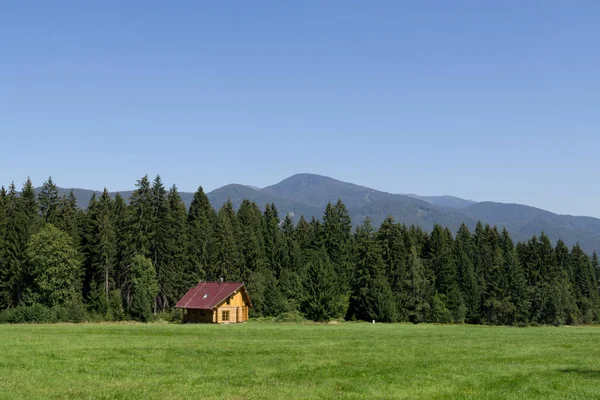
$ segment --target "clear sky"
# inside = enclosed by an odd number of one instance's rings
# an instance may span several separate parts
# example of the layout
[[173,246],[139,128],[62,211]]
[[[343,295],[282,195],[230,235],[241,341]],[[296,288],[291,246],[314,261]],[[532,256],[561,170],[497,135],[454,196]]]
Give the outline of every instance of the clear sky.
[[561,213],[600,216],[600,1],[229,1],[43,1],[9,0],[0,2],[0,183],[21,185],[29,174],[37,186],[50,175],[61,186],[116,190],[132,189],[140,176],[160,173],[166,184],[176,183],[181,191],[194,191],[200,184],[208,191],[232,182],[264,187],[298,172],[313,172],[395,193],[450,194],[470,199],[525,203]]

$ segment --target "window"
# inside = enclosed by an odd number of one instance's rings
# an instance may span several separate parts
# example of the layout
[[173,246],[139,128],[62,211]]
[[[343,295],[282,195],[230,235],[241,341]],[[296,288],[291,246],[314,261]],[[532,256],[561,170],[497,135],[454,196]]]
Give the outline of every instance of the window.
[[229,321],[230,313],[229,311],[222,311],[222,320],[225,321]]

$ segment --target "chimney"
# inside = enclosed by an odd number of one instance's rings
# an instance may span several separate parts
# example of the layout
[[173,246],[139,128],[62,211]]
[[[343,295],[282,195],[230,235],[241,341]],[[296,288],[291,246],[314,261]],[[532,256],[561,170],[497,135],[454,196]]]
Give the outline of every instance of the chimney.
[[220,278],[220,283],[223,283],[223,278]]

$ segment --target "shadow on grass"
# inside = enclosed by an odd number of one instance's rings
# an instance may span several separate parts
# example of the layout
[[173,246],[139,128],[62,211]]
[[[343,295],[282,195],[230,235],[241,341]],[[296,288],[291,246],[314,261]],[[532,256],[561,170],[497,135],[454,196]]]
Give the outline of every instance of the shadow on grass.
[[575,368],[568,368],[564,369],[559,369],[559,371],[568,374],[574,374],[579,375],[583,377],[590,378],[600,379],[600,370],[595,369]]

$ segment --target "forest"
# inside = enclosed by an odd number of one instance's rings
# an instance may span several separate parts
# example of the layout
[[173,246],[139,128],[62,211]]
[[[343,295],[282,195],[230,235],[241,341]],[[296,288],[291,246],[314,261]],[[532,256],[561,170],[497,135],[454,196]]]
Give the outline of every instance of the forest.
[[29,178],[18,191],[14,183],[0,192],[0,322],[110,321],[121,320],[154,321],[158,316],[176,321],[180,316],[173,307],[181,296],[200,281],[244,281],[253,303],[251,317],[274,317],[288,312],[315,321],[346,320],[488,324],[495,325],[539,325],[586,324],[600,322],[599,256],[586,254],[578,244],[569,249],[560,239],[555,245],[543,232],[525,242],[514,243],[507,230],[479,223],[472,233],[464,223],[456,233],[438,225],[429,233],[416,226],[405,226],[389,217],[377,228],[368,219],[355,227],[342,200],[326,206],[321,219],[292,221],[291,217],[279,215],[274,203],[261,210],[255,203],[245,199],[237,210],[227,201],[216,211],[200,186],[187,210],[175,185],[166,190],[159,175],[151,182],[147,175],[137,181],[135,191],[127,201],[117,194],[113,199],[106,189],[101,195],[92,197],[86,209],[79,209],[73,193],[63,197],[50,177],[37,192]]

